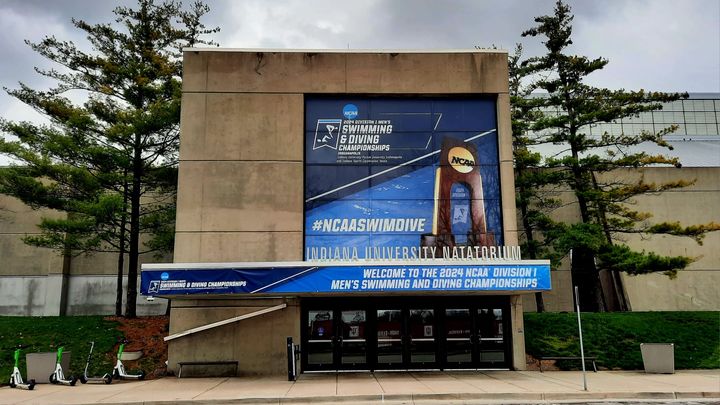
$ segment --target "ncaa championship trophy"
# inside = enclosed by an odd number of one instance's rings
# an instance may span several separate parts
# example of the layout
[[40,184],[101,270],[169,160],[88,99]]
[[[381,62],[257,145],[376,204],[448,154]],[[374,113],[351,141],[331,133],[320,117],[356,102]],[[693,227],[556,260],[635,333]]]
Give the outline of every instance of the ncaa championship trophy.
[[[446,137],[442,143],[440,165],[436,170],[435,181],[433,220],[432,234],[422,234],[421,239],[421,247],[434,247],[435,257],[443,257],[442,247],[467,246],[489,246],[494,245],[494,235],[487,231],[482,180],[477,154],[476,145],[457,139]],[[457,184],[466,187],[469,192],[469,198],[471,226],[467,236],[467,243],[457,244],[455,235],[453,234],[452,195],[453,186]]]

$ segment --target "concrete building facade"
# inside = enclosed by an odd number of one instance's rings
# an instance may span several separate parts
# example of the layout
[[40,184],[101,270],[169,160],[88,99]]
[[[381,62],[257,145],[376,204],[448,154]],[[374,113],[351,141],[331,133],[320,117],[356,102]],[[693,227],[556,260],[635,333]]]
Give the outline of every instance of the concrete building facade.
[[[496,109],[500,186],[502,197],[503,238],[506,245],[517,245],[507,79],[507,53],[494,51],[424,52],[351,52],[186,50],[184,62],[183,100],[175,263],[304,261],[305,216],[303,201],[306,196],[304,128],[306,101],[317,96],[373,97],[390,96],[407,98],[435,96],[488,97]],[[171,335],[276,305],[288,305],[285,309],[175,340],[169,342],[169,366],[175,369],[179,361],[231,359],[242,359],[240,374],[278,374],[286,372],[286,336],[302,342],[303,303],[310,299],[306,296],[261,297],[221,296],[215,299],[173,296],[170,324]],[[508,333],[512,335],[512,363],[507,367],[521,369],[525,367],[522,319],[522,301],[519,295],[503,295],[511,319]]]

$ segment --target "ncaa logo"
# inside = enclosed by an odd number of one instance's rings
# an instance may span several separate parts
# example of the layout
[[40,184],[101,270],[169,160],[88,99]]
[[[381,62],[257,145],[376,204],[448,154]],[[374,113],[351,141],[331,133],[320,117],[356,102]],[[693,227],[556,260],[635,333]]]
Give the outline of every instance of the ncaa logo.
[[161,272],[161,280],[165,281],[169,279],[169,274],[167,272],[163,272],[162,274]]
[[465,148],[459,147],[454,147],[449,150],[448,156],[448,161],[453,168],[457,171],[461,173],[468,173],[472,171],[475,164],[474,158],[471,152]]
[[356,105],[352,104],[348,104],[343,107],[343,114],[345,118],[351,120],[356,118],[358,114],[358,108]]

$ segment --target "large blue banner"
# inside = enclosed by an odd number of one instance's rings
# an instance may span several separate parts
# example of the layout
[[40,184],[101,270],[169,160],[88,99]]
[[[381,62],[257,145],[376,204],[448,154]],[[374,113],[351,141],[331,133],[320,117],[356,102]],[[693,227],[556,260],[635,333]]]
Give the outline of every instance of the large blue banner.
[[393,259],[456,258],[469,247],[497,246],[503,244],[495,99],[418,98],[414,99],[380,98],[308,98],[306,102],[305,171],[305,260]]
[[464,263],[452,264],[431,264],[425,263],[368,265],[315,265],[311,263],[280,266],[261,267],[224,265],[220,266],[184,267],[180,264],[159,268],[156,264],[149,268],[143,268],[141,278],[141,292],[145,295],[225,294],[324,293],[369,292],[469,291],[542,291],[551,289],[549,261],[526,261],[515,263],[500,263],[472,265]]

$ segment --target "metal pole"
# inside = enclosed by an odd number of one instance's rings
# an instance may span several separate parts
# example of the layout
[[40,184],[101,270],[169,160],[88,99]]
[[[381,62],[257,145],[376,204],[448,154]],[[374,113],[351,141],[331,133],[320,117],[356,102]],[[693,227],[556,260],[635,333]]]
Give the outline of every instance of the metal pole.
[[583,339],[580,314],[579,293],[578,288],[576,285],[574,288],[576,305],[576,309],[578,321],[579,334],[580,342],[581,358],[583,374],[583,382],[584,390],[587,391],[587,386],[586,373],[584,352]]

